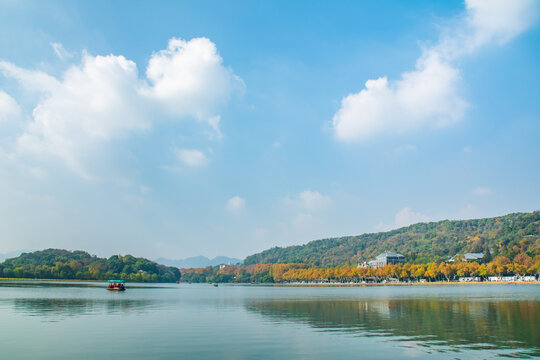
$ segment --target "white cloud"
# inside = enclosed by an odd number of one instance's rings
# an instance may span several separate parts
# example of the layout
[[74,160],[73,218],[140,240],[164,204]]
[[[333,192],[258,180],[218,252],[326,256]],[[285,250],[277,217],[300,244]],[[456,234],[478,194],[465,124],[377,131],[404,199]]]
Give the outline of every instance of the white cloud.
[[0,90],[0,123],[6,121],[19,117],[21,111],[19,106],[15,100],[8,94]]
[[35,92],[44,93],[48,96],[55,89],[60,86],[60,82],[56,78],[41,71],[23,69],[9,62],[4,61],[0,61],[0,72],[6,77],[15,79],[25,90]]
[[405,207],[396,213],[394,220],[394,224],[387,224],[383,222],[378,223],[375,227],[375,231],[387,231],[393,229],[399,228],[422,222],[430,221],[430,218],[420,213],[414,211],[409,207]]
[[216,137],[219,140],[221,140],[223,136],[219,125],[221,120],[221,118],[218,114],[217,116],[210,117],[207,121],[212,130],[213,131],[209,133],[210,138]]
[[67,51],[61,43],[53,42],[49,43],[53,49],[54,52],[59,59],[63,61],[73,57],[73,54]]
[[395,215],[395,223],[397,227],[402,227],[421,222],[426,222],[430,220],[429,217],[417,212],[414,212],[410,207],[406,207],[401,210]]
[[322,209],[326,207],[330,204],[331,200],[329,197],[318,192],[309,190],[305,190],[299,194],[299,199],[302,206],[307,210],[314,211]]
[[[44,72],[23,69],[4,61],[0,61],[0,71],[4,76],[16,79],[26,90],[38,92],[41,96],[33,111],[33,120],[17,141],[17,151],[40,155],[49,154],[61,158],[73,170],[83,177],[92,177],[86,165],[94,152],[111,142],[128,136],[133,132],[148,130],[160,119],[169,118],[176,119],[191,117],[207,122],[217,137],[222,137],[219,128],[220,116],[215,113],[227,102],[234,89],[243,86],[243,82],[230,69],[225,68],[214,44],[209,39],[201,38],[186,41],[174,38],[169,41],[169,47],[152,55],[146,72],[147,80],[139,78],[137,65],[123,56],[110,55],[104,56],[92,56],[84,53],[81,65],[72,65],[59,79]],[[194,151],[179,155],[188,165],[203,164],[204,154]]]
[[197,167],[205,165],[208,161],[207,157],[200,151],[196,149],[177,149],[176,154],[179,160],[185,164],[192,167]]
[[303,211],[308,211],[312,212],[316,211],[321,210],[327,207],[331,204],[331,198],[316,191],[306,190],[299,193],[296,198],[290,199],[292,198],[286,197],[283,200],[284,204],[291,208],[296,209]]
[[488,196],[492,194],[492,190],[488,187],[483,186],[473,189],[472,194],[479,197]]
[[226,205],[226,209],[230,212],[238,212],[244,209],[245,207],[245,199],[244,199],[239,196],[234,196],[227,201]]
[[[151,126],[151,120],[137,91],[139,83],[136,65],[122,56],[93,56],[85,55],[80,66],[71,66],[60,81],[39,72],[34,72],[40,80],[34,86],[45,95],[33,111],[33,120],[24,133],[17,140],[18,150],[23,153],[46,154],[57,156],[64,160],[70,168],[83,177],[92,178],[84,164],[99,145],[125,135],[131,131],[147,129]],[[27,78],[32,72],[0,64],[0,68],[25,84],[32,81]]]
[[477,50],[480,46],[493,42],[505,42],[530,27],[537,17],[538,3],[533,0],[492,0],[488,1],[466,0],[466,15],[433,47],[424,49],[423,54],[417,61],[415,70],[403,73],[400,80],[389,82],[386,76],[366,81],[364,89],[357,93],[351,94],[342,100],[341,107],[333,117],[333,125],[337,139],[347,141],[362,140],[386,133],[402,133],[416,130],[420,128],[435,128],[448,126],[460,120],[468,106],[458,93],[461,78],[460,71],[452,64],[458,59]]
[[215,126],[219,121],[219,117],[216,123],[215,114],[216,108],[228,101],[233,88],[244,88],[243,81],[229,69],[222,66],[222,57],[218,54],[215,44],[206,38],[198,38],[187,41],[180,39],[172,38],[169,42],[167,49],[154,53],[150,60],[146,71],[147,77],[152,85],[144,90],[145,94],[163,104],[174,116],[193,116],[206,121],[210,119]]
[[514,0],[510,1],[504,0],[466,0],[467,16],[467,21],[474,30],[471,47],[475,47],[491,41],[503,43],[518,35],[532,26],[539,16],[538,0]]

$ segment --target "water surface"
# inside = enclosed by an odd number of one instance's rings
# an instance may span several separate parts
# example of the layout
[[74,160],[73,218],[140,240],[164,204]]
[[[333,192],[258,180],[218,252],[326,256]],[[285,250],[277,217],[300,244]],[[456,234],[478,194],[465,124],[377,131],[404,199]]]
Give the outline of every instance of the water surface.
[[0,336],[2,359],[98,359],[114,357],[118,359],[254,359],[335,359],[344,358],[377,359],[415,358],[422,359],[488,359],[504,357],[533,358],[540,356],[540,285],[487,285],[323,288],[221,285],[217,288],[209,285],[165,284],[151,285],[129,284],[126,293],[106,292],[104,283],[0,282]]

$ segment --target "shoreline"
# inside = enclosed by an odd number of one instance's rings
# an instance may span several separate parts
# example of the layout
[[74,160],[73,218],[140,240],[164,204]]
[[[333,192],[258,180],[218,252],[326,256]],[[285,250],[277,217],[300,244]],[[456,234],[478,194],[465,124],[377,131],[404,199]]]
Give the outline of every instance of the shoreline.
[[267,285],[280,286],[303,287],[358,287],[387,286],[433,286],[448,285],[452,286],[457,285],[540,285],[540,281],[522,282],[488,282],[490,281],[482,282],[455,282],[439,281],[437,282],[425,282],[403,283],[405,282],[397,283],[286,283],[264,284],[252,284],[255,285]]
[[[24,278],[0,278],[0,282],[3,281],[14,281],[37,282],[79,282],[83,283],[94,282],[101,282],[106,283],[110,280],[98,280],[76,279],[44,279]],[[132,281],[127,281],[125,282],[140,284],[174,284],[177,282],[152,282]]]
[[[377,286],[381,287],[386,286],[422,286],[429,285],[427,286],[454,285],[540,285],[540,281],[522,282],[454,282],[440,281],[438,282],[433,282],[395,283],[302,283],[298,282],[290,283],[218,283],[219,285],[242,286],[263,286],[286,287],[370,287]],[[186,283],[180,282],[180,284],[206,284],[210,285],[213,283]]]
[[[401,286],[432,286],[449,285],[453,286],[458,285],[540,285],[540,280],[536,281],[516,281],[512,282],[502,281],[492,281],[469,282],[449,281],[423,282],[419,282],[373,283],[359,283],[355,282],[341,283],[324,283],[320,282],[306,283],[302,282],[280,283],[218,283],[221,285],[244,286],[265,286],[288,287],[362,287]],[[109,280],[96,280],[74,279],[44,279],[22,278],[0,278],[0,282],[3,281],[40,282],[79,282],[83,283],[94,282],[102,282],[106,283]],[[161,282],[139,282],[131,281],[128,283],[137,283],[158,284]],[[196,283],[180,282],[179,284],[212,284],[210,283]],[[173,282],[161,284],[177,284]]]
[[95,280],[75,279],[45,279],[25,278],[0,278],[0,281],[44,281],[49,282],[53,281],[58,282],[106,282],[109,280]]

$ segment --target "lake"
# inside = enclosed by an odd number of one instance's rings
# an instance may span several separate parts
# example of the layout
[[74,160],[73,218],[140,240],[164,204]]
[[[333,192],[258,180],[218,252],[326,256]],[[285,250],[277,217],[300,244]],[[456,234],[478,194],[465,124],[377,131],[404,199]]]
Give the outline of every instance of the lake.
[[82,283],[2,281],[0,285],[0,352],[3,359],[268,359],[399,359],[488,359],[504,357],[533,358],[540,356],[540,285],[447,285],[359,287],[290,287],[190,284],[127,284],[128,290],[122,293],[105,291],[106,283]]

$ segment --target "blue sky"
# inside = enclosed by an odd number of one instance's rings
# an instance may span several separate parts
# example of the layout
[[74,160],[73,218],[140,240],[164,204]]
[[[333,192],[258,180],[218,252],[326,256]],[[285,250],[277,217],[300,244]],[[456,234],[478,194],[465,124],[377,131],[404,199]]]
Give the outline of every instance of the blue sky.
[[52,2],[4,1],[0,6],[0,99],[0,252],[51,247],[86,250],[99,255],[127,253],[149,257],[180,258],[202,254],[242,257],[270,247],[304,243],[314,239],[381,231],[421,221],[485,217],[538,209],[540,166],[540,51],[539,2],[533,1],[341,1],[337,2],[235,1],[150,2],[136,1]]

